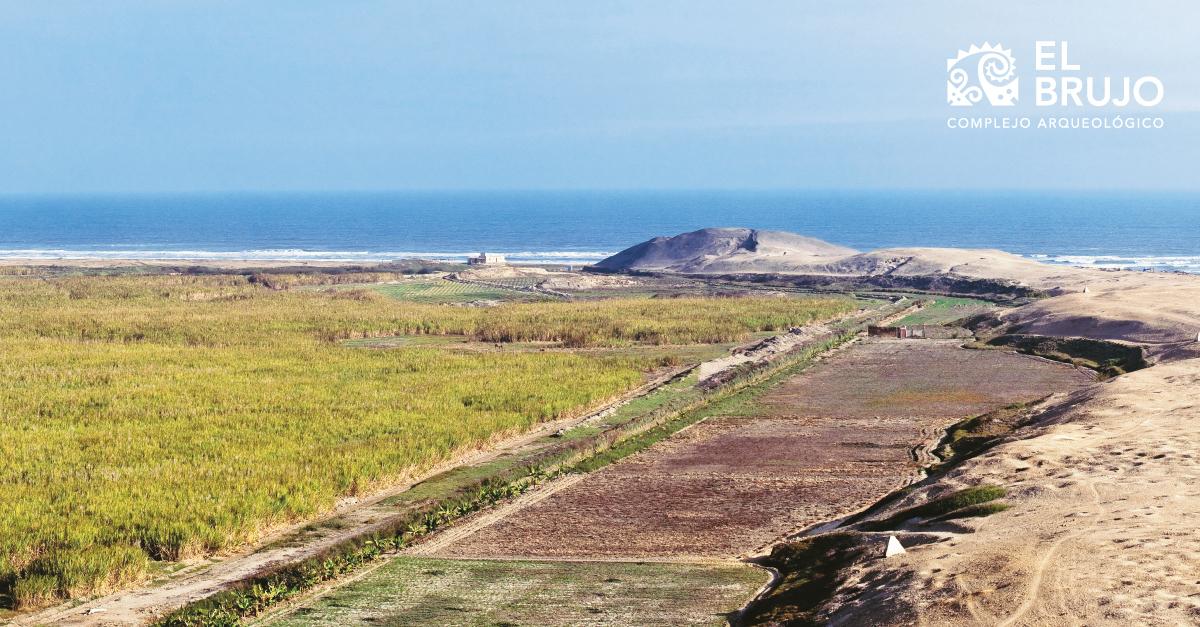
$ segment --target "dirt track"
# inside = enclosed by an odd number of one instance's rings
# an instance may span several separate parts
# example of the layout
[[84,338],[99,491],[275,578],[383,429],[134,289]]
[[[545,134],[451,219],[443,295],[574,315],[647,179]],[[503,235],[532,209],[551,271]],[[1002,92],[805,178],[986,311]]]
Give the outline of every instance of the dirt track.
[[1093,381],[1091,375],[1066,366],[1003,352],[962,350],[952,341],[870,341],[860,343],[769,391],[751,406],[698,424],[649,449],[524,506],[454,542],[440,543],[433,553],[445,557],[564,559],[729,558],[752,553],[792,531],[856,511],[898,486],[911,481],[937,434],[954,421],[1014,402],[1037,399],[1053,391],[1072,389]]

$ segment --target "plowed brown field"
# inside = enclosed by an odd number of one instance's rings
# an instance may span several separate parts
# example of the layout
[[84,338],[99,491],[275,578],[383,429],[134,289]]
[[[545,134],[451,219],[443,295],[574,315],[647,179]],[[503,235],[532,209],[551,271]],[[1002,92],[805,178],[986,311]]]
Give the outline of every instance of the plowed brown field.
[[644,451],[593,474],[455,541],[436,553],[446,557],[538,558],[551,559],[726,558],[750,553],[798,529],[859,510],[917,475],[924,450],[953,422],[1012,403],[1035,400],[1055,391],[1070,391],[1093,381],[1091,374],[1072,367],[1005,352],[961,349],[956,342],[875,340],[857,343],[726,415],[708,419]]

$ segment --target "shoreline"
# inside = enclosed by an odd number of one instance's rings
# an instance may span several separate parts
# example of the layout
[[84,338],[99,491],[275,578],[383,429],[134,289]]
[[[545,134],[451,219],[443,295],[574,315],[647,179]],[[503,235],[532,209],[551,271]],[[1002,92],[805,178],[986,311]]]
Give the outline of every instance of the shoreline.
[[[215,259],[207,258],[185,259],[160,259],[150,258],[128,259],[68,258],[46,259],[42,258],[2,258],[0,262],[0,267],[66,267],[96,269],[139,267],[169,268],[176,267],[202,267],[227,270],[241,270],[267,268],[288,268],[293,267],[324,268],[373,267],[402,260],[382,261],[368,261],[253,259]],[[466,262],[424,258],[420,260],[435,263],[464,263]]]
[[[404,252],[391,256],[363,253],[364,258],[344,258],[331,251],[331,257],[321,257],[318,251],[300,251],[312,253],[307,256],[256,256],[269,251],[195,251],[202,253],[188,257],[183,250],[173,257],[171,251],[154,251],[164,256],[103,256],[82,252],[72,257],[68,251],[61,251],[69,254],[62,256],[0,256],[0,267],[59,267],[97,269],[133,267],[169,268],[176,267],[201,267],[224,270],[299,268],[371,268],[403,263],[465,264],[468,257],[479,252]],[[1106,255],[1084,256],[1057,254],[1030,254],[1012,253],[1017,257],[1037,263],[1049,269],[1081,269],[1109,273],[1200,275],[1200,255]],[[595,264],[613,253],[594,251],[535,251],[518,252],[488,251],[503,254],[508,258],[506,265],[531,267],[566,266],[578,268]],[[933,250],[964,251],[977,249],[946,248]]]

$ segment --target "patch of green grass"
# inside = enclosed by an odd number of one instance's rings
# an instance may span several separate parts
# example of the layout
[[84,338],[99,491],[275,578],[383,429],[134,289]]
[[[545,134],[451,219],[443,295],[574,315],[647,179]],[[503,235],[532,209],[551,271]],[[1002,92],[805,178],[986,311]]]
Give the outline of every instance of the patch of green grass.
[[956,519],[978,517],[984,517],[1010,509],[1010,505],[1000,501],[989,502],[972,505],[957,509],[932,519],[931,522],[935,522]]
[[403,302],[430,304],[459,304],[480,301],[519,302],[538,302],[552,300],[549,296],[513,289],[509,289],[502,285],[489,285],[467,284],[436,277],[386,281],[301,285],[294,288],[298,291],[317,291],[348,294],[359,293],[378,294]]
[[1143,351],[1140,347],[1099,340],[1083,338],[1062,338],[1032,335],[1008,334],[992,338],[984,344],[973,344],[968,347],[975,348],[1012,348],[1022,353],[1034,355],[1097,371],[1103,377],[1112,377],[1145,368],[1148,364]]
[[936,454],[944,461],[938,467],[946,467],[977,454],[1021,426],[1028,409],[1033,403],[1013,403],[1002,408],[964,420],[947,429],[947,436]]
[[737,623],[741,625],[781,625],[806,626],[822,624],[817,620],[819,609],[845,579],[849,567],[865,558],[868,550],[858,533],[829,533],[775,546],[769,556],[762,563],[779,571],[781,577],[775,586],[749,608]]
[[765,579],[763,571],[737,564],[727,566],[641,563],[585,563],[397,558],[360,580],[304,604],[262,624],[304,627],[323,625],[370,624],[409,625],[661,625],[665,624],[722,625],[727,615],[751,597]]
[[[859,528],[865,531],[881,531],[894,530],[907,521],[914,519],[947,519],[947,515],[962,509],[994,501],[1006,495],[1006,489],[1000,486],[982,485],[957,491],[929,502],[902,510],[883,520],[860,523]],[[989,513],[1003,510],[994,510]]]
[[515,290],[461,283],[442,279],[436,279],[429,281],[408,281],[397,283],[366,286],[371,290],[389,297],[404,301],[426,303],[455,303],[490,300],[503,301],[528,301],[547,300],[547,297]]
[[340,343],[345,347],[356,348],[403,348],[424,347],[453,348],[459,345],[466,345],[472,342],[470,338],[462,335],[402,335],[396,336],[357,338],[344,340]]
[[987,301],[969,298],[949,297],[936,297],[920,310],[908,315],[892,324],[892,326],[931,325],[945,325],[995,308],[995,305]]

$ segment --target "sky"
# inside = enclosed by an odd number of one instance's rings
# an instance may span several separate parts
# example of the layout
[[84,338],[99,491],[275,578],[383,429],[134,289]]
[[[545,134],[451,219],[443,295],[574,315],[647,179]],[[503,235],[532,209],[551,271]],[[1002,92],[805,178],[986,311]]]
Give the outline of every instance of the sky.
[[[1200,144],[1200,40],[1195,33],[1200,7],[1190,0],[1142,2],[915,2],[847,2],[658,0],[380,1],[0,1],[0,193],[117,193],[254,190],[821,188],[1195,189]],[[946,59],[972,43],[999,42],[1012,49],[1022,80],[1031,80],[1035,40],[1067,40],[1079,75],[1158,76],[1166,87],[1163,103],[1148,113],[1164,118],[1162,130],[948,130],[948,116],[1032,115],[1032,82],[1023,83],[1021,107],[960,109],[946,105]],[[1086,111],[1054,109],[1056,116]]]

